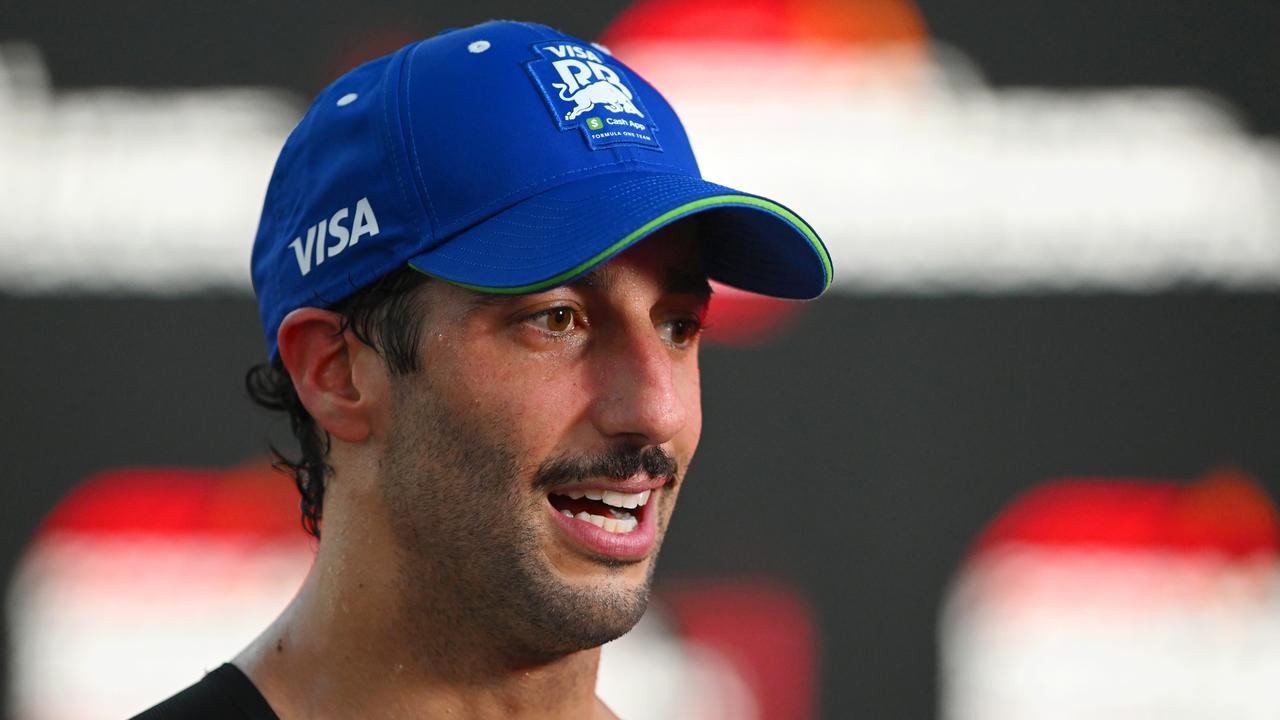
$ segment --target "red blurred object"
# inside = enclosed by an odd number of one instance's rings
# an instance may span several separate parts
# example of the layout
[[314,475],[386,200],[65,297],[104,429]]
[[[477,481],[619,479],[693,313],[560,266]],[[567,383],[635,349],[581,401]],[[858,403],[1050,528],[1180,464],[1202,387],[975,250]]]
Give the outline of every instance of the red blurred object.
[[112,535],[207,536],[269,538],[288,536],[304,538],[298,514],[298,494],[290,480],[263,461],[228,469],[148,468],[115,470],[91,477],[60,502],[40,527],[40,536],[62,532]]
[[1014,501],[987,527],[975,545],[974,555],[999,545],[1016,542],[1035,545],[1157,549],[1214,551],[1235,557],[1259,554],[1280,554],[1280,517],[1266,493],[1252,477],[1237,470],[1218,470],[1191,484],[1135,479],[1072,479],[1053,482],[1037,487]]
[[815,625],[812,612],[804,601],[790,589],[770,582],[730,581],[706,586],[681,588],[664,592],[661,597],[664,607],[669,611],[681,637],[712,649],[731,664],[754,693],[761,720],[799,720],[815,716],[815,682],[817,675],[817,653]]
[[745,346],[761,344],[775,338],[798,312],[801,306],[798,302],[779,299],[740,290],[713,282],[714,292],[705,319],[707,339],[726,345]]

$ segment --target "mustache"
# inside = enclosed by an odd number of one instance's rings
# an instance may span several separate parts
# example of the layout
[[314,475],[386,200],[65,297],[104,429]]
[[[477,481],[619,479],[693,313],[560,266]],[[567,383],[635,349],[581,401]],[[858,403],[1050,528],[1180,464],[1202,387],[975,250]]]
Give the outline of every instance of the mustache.
[[621,480],[632,477],[642,470],[652,478],[670,477],[674,481],[678,473],[678,465],[674,458],[659,446],[637,447],[616,447],[601,454],[556,457],[541,463],[535,475],[535,487],[541,489],[601,477],[606,477]]

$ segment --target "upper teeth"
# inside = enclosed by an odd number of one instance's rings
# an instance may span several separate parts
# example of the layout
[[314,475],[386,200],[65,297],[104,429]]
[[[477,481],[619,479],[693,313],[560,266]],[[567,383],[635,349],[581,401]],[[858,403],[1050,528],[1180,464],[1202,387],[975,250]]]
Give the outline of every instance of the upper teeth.
[[597,490],[593,489],[582,491],[567,491],[559,494],[575,499],[586,498],[603,502],[614,507],[631,509],[644,506],[650,498],[651,490],[646,490],[639,493],[621,493],[609,490]]

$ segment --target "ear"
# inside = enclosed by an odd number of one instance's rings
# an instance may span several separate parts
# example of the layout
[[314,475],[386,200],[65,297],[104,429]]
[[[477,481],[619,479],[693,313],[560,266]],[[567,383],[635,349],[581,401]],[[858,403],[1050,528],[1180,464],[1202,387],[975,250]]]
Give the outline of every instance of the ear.
[[368,438],[372,427],[373,397],[379,394],[361,386],[368,384],[367,372],[359,372],[370,367],[365,356],[373,351],[351,333],[343,331],[341,316],[333,312],[316,308],[307,307],[292,311],[282,321],[278,334],[278,347],[281,359],[291,377],[299,399],[318,425],[334,437],[349,443],[359,443]]

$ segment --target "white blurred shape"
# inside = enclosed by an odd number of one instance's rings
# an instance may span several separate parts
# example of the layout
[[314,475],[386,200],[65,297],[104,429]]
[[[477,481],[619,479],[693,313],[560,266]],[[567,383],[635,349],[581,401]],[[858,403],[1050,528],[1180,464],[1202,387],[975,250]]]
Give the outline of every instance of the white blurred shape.
[[282,91],[251,88],[157,92],[116,89],[53,93],[37,51],[31,45],[7,45],[0,50],[0,198],[0,289],[23,293],[73,289],[181,293],[213,288],[247,290],[249,254],[263,197],[276,154],[300,112],[297,100]]
[[1009,503],[982,531],[944,601],[940,625],[942,720],[1132,720],[1146,718],[1189,720],[1248,720],[1280,717],[1280,516],[1258,481],[1239,471],[1223,468],[1190,483],[1126,478],[1065,479],[1036,485]]
[[597,694],[620,717],[629,720],[753,720],[760,716],[752,691],[732,664],[715,650],[692,642],[681,640],[665,621],[661,611],[651,608],[627,635],[603,646],[597,681]]
[[313,557],[304,542],[254,542],[235,538],[119,536],[59,534],[40,540],[26,556],[10,588],[9,613],[11,652],[10,708],[13,716],[31,720],[91,720],[130,717],[194,682],[238,653],[283,609],[301,584]]
[[[963,53],[945,46],[857,48],[634,42],[613,49],[661,89],[683,117],[707,178],[778,199],[812,222],[832,250],[837,289],[858,292],[1154,291],[1188,283],[1246,290],[1280,287],[1280,141],[1248,135],[1223,103],[1203,91],[1176,88],[1081,91],[993,90]],[[0,51],[0,210],[0,292],[115,291],[168,294],[205,289],[249,290],[248,259],[267,181],[282,142],[300,113],[301,102],[283,91],[260,89],[52,92],[35,48],[9,44]]]
[[800,45],[783,48],[671,42],[615,46],[618,55],[655,83],[681,114],[707,178],[769,196],[792,207],[816,227],[832,251],[837,287],[859,291],[1157,290],[1184,282],[1236,288],[1280,288],[1280,142],[1248,135],[1221,102],[1205,92],[1180,88],[1065,91],[990,88],[962,52],[935,43],[926,54],[913,47],[882,49]]
[[[62,532],[39,536],[23,560],[10,588],[8,614],[11,648],[10,714],[25,720],[103,720],[130,717],[199,680],[202,675],[234,657],[282,611],[302,583],[313,557],[310,544],[298,538],[276,541],[231,536],[119,534],[82,534]],[[682,641],[652,609],[630,633],[604,647],[597,687],[598,694],[617,714],[630,720],[751,720],[759,716],[753,693],[734,666],[713,649]]]
[[944,720],[1131,720],[1147,718],[1190,720],[1258,720],[1280,717],[1280,566],[1272,554],[1244,561],[1209,552],[1192,553],[1149,550],[1066,549],[1013,544],[979,557],[961,573],[945,604],[941,624],[942,674],[941,713]]

